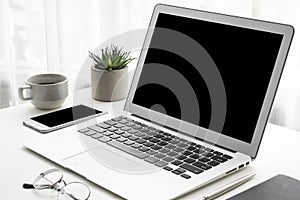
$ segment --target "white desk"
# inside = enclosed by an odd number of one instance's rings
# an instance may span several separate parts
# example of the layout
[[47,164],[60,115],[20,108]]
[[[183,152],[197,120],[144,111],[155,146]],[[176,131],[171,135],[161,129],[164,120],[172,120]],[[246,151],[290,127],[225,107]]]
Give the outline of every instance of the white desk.
[[[24,148],[22,143],[41,134],[23,126],[21,121],[25,118],[44,112],[36,109],[29,103],[28,103],[0,110],[0,132],[1,136],[0,145],[0,157],[1,161],[0,166],[0,195],[1,199],[28,199],[33,200],[56,199],[55,196],[48,196],[42,192],[22,189],[23,182],[32,182],[35,177],[41,172],[51,168],[60,168],[64,173],[64,177],[67,182],[76,180],[86,182],[91,188],[91,200],[102,199],[108,200],[113,199],[121,199],[121,198],[73,173]],[[224,184],[229,182],[237,177],[250,171],[255,171],[257,174],[253,179],[236,189],[222,196],[218,199],[225,199],[277,174],[285,174],[300,179],[300,172],[299,168],[300,162],[299,150],[300,138],[300,133],[295,131],[268,123],[257,159],[248,167],[239,172],[186,195],[180,199],[189,200],[200,200],[203,194],[207,194],[210,191]],[[95,108],[105,108],[108,110],[122,109],[124,101],[113,103],[96,102],[87,100],[94,103]],[[90,99],[90,89],[85,89],[75,93],[76,99],[83,98],[81,102],[86,102],[84,98]],[[65,105],[72,102],[71,97]]]

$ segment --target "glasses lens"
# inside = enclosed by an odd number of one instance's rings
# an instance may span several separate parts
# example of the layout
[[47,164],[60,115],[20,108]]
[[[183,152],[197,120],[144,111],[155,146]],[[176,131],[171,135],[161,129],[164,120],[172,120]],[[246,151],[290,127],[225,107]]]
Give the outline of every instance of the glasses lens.
[[76,182],[72,182],[68,184],[61,189],[58,194],[58,200],[87,200],[90,195],[90,190],[87,185],[83,184],[85,183]]
[[61,171],[57,169],[52,169],[40,174],[35,180],[33,184],[36,189],[43,189],[50,188],[56,184],[61,181],[63,176]]

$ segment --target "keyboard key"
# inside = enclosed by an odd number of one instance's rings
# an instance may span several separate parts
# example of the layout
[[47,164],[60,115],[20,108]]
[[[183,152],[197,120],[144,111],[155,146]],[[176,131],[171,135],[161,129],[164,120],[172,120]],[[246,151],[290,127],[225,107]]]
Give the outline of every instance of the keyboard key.
[[205,157],[201,157],[203,158],[198,159],[198,161],[205,162],[203,163],[210,161],[210,159]]
[[163,161],[170,162],[174,160],[174,158],[170,157],[166,157],[162,159],[165,160]]
[[195,142],[191,142],[191,146],[194,146],[194,148],[197,144]]
[[176,145],[179,147],[184,148],[188,147],[188,145],[184,143],[180,143]]
[[154,137],[152,137],[148,135],[144,135],[143,137],[142,135],[142,139],[149,140],[153,138]]
[[138,142],[136,143],[142,144],[146,142],[147,141],[143,139],[139,139],[135,141]]
[[85,135],[90,136],[97,133],[97,132],[90,130],[86,132],[84,132]]
[[175,169],[183,173],[187,171],[186,170],[181,168],[177,168],[179,169]]
[[139,131],[132,129],[128,131],[128,133],[133,134],[137,133]]
[[149,157],[149,155],[145,153],[130,147],[116,141],[110,141],[106,143],[112,146],[128,153],[139,158],[144,159],[147,157]]
[[163,137],[165,138],[160,139],[167,142],[172,140],[172,138],[167,137]]
[[162,169],[164,169],[168,171],[172,171],[174,169],[168,166],[167,166]]
[[135,148],[139,148],[143,145],[136,143],[131,146],[131,147]]
[[124,127],[119,130],[128,131],[132,128],[126,127]]
[[193,163],[197,160],[194,159],[188,158],[184,160],[183,161],[190,164],[191,163]]
[[[121,137],[116,140],[119,142],[123,142],[127,141],[127,139],[123,137]],[[132,142],[132,141],[131,140],[131,142]]]
[[155,144],[151,142],[147,142],[143,144],[145,145],[143,146],[150,147],[154,145]]
[[215,166],[219,165],[220,163],[215,161],[211,161],[207,163],[208,165]]
[[160,162],[156,162],[155,165],[159,166],[157,167],[162,167],[167,165],[168,163],[164,161],[158,161]]
[[114,133],[110,131],[105,131],[107,132],[101,133],[106,136],[110,136],[110,135],[114,134]]
[[145,152],[151,149],[143,146],[138,149],[139,150],[143,152]]
[[124,133],[125,133],[125,132],[121,130],[116,130],[118,131],[113,132],[120,135]]
[[172,144],[169,144],[165,146],[165,148],[172,149],[176,148],[176,146]]
[[147,133],[149,136],[155,136],[157,134],[155,132],[151,131]]
[[180,176],[187,179],[191,178],[191,176],[186,174],[183,174]]
[[178,147],[172,150],[175,151],[179,153],[185,150],[183,149]]
[[137,131],[139,132],[134,133],[135,136],[140,137],[144,136],[145,134],[141,132]]
[[130,145],[134,144],[134,142],[130,140],[128,140],[124,142],[124,144],[130,146]]
[[144,160],[150,163],[154,163],[159,161],[160,160],[154,157],[148,157]]
[[165,137],[163,135],[157,134],[155,135],[154,136],[154,137],[159,139]]
[[126,133],[122,134],[122,136],[126,138],[127,138],[131,136],[130,134]]
[[186,151],[182,153],[183,155],[188,156],[192,154],[192,152],[190,151]]
[[116,117],[110,120],[114,121],[118,121],[117,122],[122,120],[122,118],[120,117]]
[[166,154],[169,156],[174,157],[178,155],[178,153],[172,151]]
[[196,159],[200,158],[200,155],[196,154],[193,154],[189,156],[192,157],[190,158]]
[[224,154],[218,151],[217,151],[212,152],[216,155],[221,156]]
[[177,140],[172,140],[171,142],[170,140],[170,144],[171,144],[175,145],[181,143]]
[[152,139],[151,139],[148,141],[155,143],[159,142],[161,140],[154,138]]
[[97,134],[93,134],[91,137],[95,139],[98,138],[102,137],[104,135],[100,133],[95,133]]
[[114,134],[110,136],[108,136],[112,139],[116,139],[120,137],[120,135]]
[[148,154],[153,155],[157,154],[158,152],[154,150],[150,149],[151,150],[147,151]]
[[204,152],[206,153],[202,153],[202,156],[209,157],[207,158],[214,156],[214,154],[209,152]]
[[180,167],[189,171],[196,174],[199,174],[203,172],[204,171],[196,167],[186,163],[185,163],[181,165],[180,166]]
[[155,157],[161,159],[165,157],[166,157],[166,155],[161,153],[157,153],[159,154],[154,155]]
[[212,167],[201,162],[197,162],[193,163],[193,165],[199,168],[204,170],[208,170],[208,169],[212,168]]
[[183,155],[180,155],[176,157],[178,160],[185,160],[187,157]]
[[187,149],[187,150],[192,151],[194,151],[196,148],[197,147],[191,146],[190,145]]
[[128,123],[128,121],[124,119],[123,119],[119,121],[120,124],[124,124]]
[[158,145],[155,145],[151,147],[152,149],[157,150],[161,149],[162,147]]
[[196,154],[200,154],[205,153],[205,151],[201,149],[198,149],[194,150],[195,155]]
[[94,125],[93,126],[89,126],[88,128],[96,132],[101,133],[105,132],[106,130],[98,126]]
[[111,127],[112,126],[101,122],[97,124],[96,125],[102,128],[107,129]]
[[135,123],[131,122],[129,122],[125,124],[127,127],[131,127],[135,125]]
[[227,159],[232,159],[234,157],[224,154],[223,157]]
[[111,128],[106,129],[113,132],[117,130],[118,130],[118,129],[114,127],[109,127]]
[[177,166],[182,164],[184,162],[177,160],[176,160],[172,162],[172,164]]
[[105,143],[111,141],[111,138],[104,136],[100,138],[97,139],[100,141]]
[[113,125],[117,123],[117,122],[110,120],[108,120],[106,121],[103,122],[110,125]]
[[159,150],[161,153],[169,153],[171,151],[169,149],[163,148]]
[[214,156],[210,158],[218,162],[222,163],[226,161],[227,161],[227,159],[223,157],[218,156]]
[[176,146],[171,144],[169,144],[165,146],[165,148],[172,149],[176,148]]
[[144,133],[151,131],[149,129],[145,128],[139,130]]
[[143,128],[142,126],[136,125],[131,127],[134,129],[139,130]]
[[116,125],[112,125],[116,128],[121,128],[125,126],[121,124],[114,124]]
[[135,136],[131,136],[127,138],[131,140],[134,141],[139,139],[139,138]]
[[179,141],[184,143],[188,143],[188,141],[187,140],[182,138],[178,138]]
[[214,152],[214,150],[210,148],[204,148],[205,151],[210,152]]
[[195,146],[199,149],[204,149],[205,147],[199,144],[198,144]]
[[177,170],[174,170],[171,172],[177,175],[179,175],[183,173],[183,172],[180,171],[176,169]]
[[88,132],[90,130],[87,128],[81,128],[83,129],[79,129],[78,132],[83,133]]

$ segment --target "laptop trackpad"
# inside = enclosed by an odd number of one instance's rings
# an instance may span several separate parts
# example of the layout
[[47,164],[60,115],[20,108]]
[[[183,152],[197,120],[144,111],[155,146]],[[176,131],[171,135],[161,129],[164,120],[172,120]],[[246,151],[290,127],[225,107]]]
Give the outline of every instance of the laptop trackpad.
[[158,170],[159,168],[146,162],[131,155],[114,148],[108,147],[109,148],[100,146],[86,152],[64,159],[64,161],[70,161],[75,159],[73,158],[79,159],[79,161],[81,156],[85,157],[87,156],[95,160],[100,164],[111,169],[122,172],[129,173],[138,173],[153,172]]

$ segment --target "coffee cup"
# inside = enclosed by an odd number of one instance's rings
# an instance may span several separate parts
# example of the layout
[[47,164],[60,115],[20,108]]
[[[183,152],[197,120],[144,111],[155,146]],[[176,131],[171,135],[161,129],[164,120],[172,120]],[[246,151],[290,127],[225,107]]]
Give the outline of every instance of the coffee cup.
[[47,74],[40,74],[31,76],[26,79],[25,82],[26,85],[20,86],[18,90],[19,98],[24,101],[31,100],[31,102],[36,108],[41,109],[54,109],[60,107],[64,102],[68,95],[68,81],[67,77],[61,74],[45,73]]

